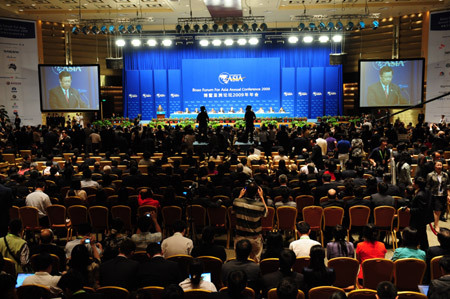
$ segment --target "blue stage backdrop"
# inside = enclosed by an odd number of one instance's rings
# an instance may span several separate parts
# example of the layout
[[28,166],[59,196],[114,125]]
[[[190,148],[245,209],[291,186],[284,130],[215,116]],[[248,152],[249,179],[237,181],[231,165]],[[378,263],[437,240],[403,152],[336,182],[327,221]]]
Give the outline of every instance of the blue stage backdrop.
[[329,47],[323,46],[300,48],[286,46],[272,45],[252,48],[208,49],[193,46],[175,47],[168,49],[134,49],[128,48],[124,50],[124,114],[132,118],[141,113],[144,120],[156,117],[156,110],[160,104],[167,117],[178,111],[183,111],[187,108],[191,111],[205,104],[209,112],[213,107],[217,112],[221,107],[227,112],[232,106],[235,111],[248,105],[252,105],[255,112],[261,108],[266,112],[272,107],[277,112],[282,106],[289,116],[304,117],[310,118],[325,115],[337,115],[342,113],[342,66],[329,66]]

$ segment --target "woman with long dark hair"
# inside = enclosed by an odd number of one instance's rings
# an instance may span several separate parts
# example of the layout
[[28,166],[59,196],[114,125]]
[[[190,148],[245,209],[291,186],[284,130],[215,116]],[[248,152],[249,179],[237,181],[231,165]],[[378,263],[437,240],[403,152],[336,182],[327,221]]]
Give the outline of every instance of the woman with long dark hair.
[[434,226],[436,231],[439,231],[439,222],[441,214],[444,210],[446,206],[446,202],[450,199],[450,188],[447,186],[450,185],[449,175],[443,170],[443,164],[440,160],[436,160],[434,164],[434,171],[433,171],[427,175],[427,188],[431,193],[433,206],[434,218]]
[[325,249],[319,245],[311,246],[310,253],[310,263],[309,267],[304,267],[303,272],[304,278],[307,286],[307,290],[319,286],[330,286],[334,283],[335,279],[335,274],[334,269],[326,267],[324,262],[325,258]]
[[[363,233],[363,237],[364,241],[359,243],[358,244],[356,250],[356,256],[361,266],[363,261],[367,259],[376,258],[384,258],[387,251],[385,247],[384,243],[377,241],[378,232],[374,224],[369,223],[365,227]],[[363,275],[362,266],[361,267],[358,275],[358,279],[363,279]]]
[[329,260],[333,258],[340,257],[354,257],[354,247],[352,243],[346,241],[345,239],[347,235],[347,230],[341,225],[337,225],[333,230],[334,241],[327,244],[327,259]]
[[83,243],[74,247],[71,253],[71,258],[68,264],[69,268],[77,271],[82,274],[85,281],[83,282],[85,286],[96,288],[99,277],[99,258],[97,250],[91,250],[96,256],[92,259],[89,253],[88,249]]
[[198,259],[193,259],[189,267],[189,278],[187,278],[179,284],[184,291],[194,289],[200,289],[207,290],[213,292],[217,292],[215,285],[211,282],[203,280],[202,276],[204,269],[203,262]]
[[420,259],[425,261],[425,252],[418,248],[419,244],[418,233],[416,229],[407,227],[402,231],[402,246],[395,250],[392,259],[394,261],[399,259],[408,258],[413,258]]

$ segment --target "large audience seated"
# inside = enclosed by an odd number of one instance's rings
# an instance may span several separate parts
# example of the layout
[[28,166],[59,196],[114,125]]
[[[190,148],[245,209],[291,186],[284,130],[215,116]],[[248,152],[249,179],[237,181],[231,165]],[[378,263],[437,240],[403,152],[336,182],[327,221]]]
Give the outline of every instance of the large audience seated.
[[[327,265],[327,259],[353,258],[360,264],[370,258],[384,258],[388,247],[393,246],[395,260],[410,258],[424,260],[427,264],[423,283],[430,284],[429,298],[449,298],[449,279],[450,230],[441,227],[450,197],[449,163],[450,155],[450,127],[443,123],[431,126],[427,123],[405,124],[398,120],[391,124],[378,122],[364,114],[360,121],[333,125],[325,122],[301,127],[267,126],[255,129],[249,144],[244,130],[226,126],[208,129],[206,144],[194,145],[197,128],[174,126],[136,126],[131,128],[79,126],[26,126],[18,128],[8,125],[0,127],[0,298],[26,298],[27,294],[43,292],[67,298],[106,298],[120,286],[134,298],[151,298],[151,292],[159,292],[159,298],[179,298],[194,289],[204,289],[216,298],[266,298],[272,295],[282,298],[297,298],[297,294],[322,286],[334,286],[338,270]],[[335,209],[344,215],[336,227],[315,226],[305,212],[310,205],[322,210]],[[376,226],[378,207],[391,207],[399,221],[402,212],[411,216],[409,222],[397,231]],[[298,211],[290,232],[279,230],[277,224],[283,219],[282,208]],[[378,284],[378,298],[395,299],[398,292],[390,281]],[[426,228],[429,223],[436,229],[439,246],[428,247]],[[368,213],[366,222],[348,232],[356,210]],[[430,271],[432,259],[440,256],[441,278]],[[25,279],[22,287],[15,290],[17,273],[34,273]],[[351,287],[365,287],[362,267],[353,280],[359,282]],[[339,299],[346,294],[339,289],[332,297]],[[211,272],[211,282],[204,280],[204,272]],[[58,214],[52,213],[52,206],[62,208]],[[234,248],[234,252],[224,250],[224,244]],[[162,287],[150,291],[147,287]],[[245,142],[239,147],[235,142]]]

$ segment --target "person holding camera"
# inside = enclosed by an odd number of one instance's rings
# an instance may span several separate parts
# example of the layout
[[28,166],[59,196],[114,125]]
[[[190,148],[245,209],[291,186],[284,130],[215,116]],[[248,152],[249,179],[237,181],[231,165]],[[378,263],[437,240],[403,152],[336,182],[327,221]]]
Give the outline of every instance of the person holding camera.
[[236,227],[235,248],[238,241],[244,239],[248,239],[252,245],[252,250],[250,257],[258,263],[262,254],[263,246],[261,218],[267,215],[267,206],[264,197],[263,190],[254,181],[250,181],[247,186],[240,191],[239,197],[234,200],[233,205],[233,209],[236,215]]

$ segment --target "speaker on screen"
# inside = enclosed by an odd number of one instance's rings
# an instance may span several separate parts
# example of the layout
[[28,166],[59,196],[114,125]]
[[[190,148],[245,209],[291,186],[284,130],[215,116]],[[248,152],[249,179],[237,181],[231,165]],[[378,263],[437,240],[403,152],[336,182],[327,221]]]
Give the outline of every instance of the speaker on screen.
[[329,64],[332,65],[341,65],[345,62],[347,55],[347,53],[331,53],[329,56]]
[[106,65],[108,69],[123,69],[123,59],[121,58],[106,58]]

